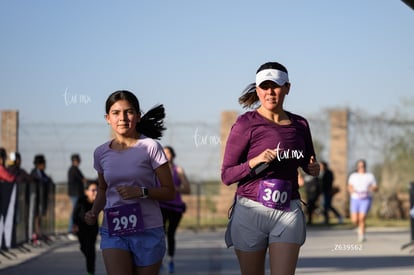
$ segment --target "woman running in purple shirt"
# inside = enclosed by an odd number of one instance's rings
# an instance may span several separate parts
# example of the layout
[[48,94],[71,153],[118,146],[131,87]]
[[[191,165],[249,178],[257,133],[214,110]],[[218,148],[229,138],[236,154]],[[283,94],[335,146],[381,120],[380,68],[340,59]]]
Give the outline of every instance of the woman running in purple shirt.
[[285,96],[289,93],[291,85],[289,81],[287,68],[276,62],[269,62],[260,66],[256,73],[256,82],[249,85],[239,99],[239,103],[245,108],[255,109],[239,116],[232,128],[228,138],[224,155],[221,174],[223,183],[227,185],[237,183],[237,189],[235,202],[228,225],[225,238],[228,247],[233,246],[239,262],[242,275],[256,275],[265,274],[265,260],[268,248],[271,273],[287,275],[295,273],[296,265],[301,245],[305,242],[306,234],[306,224],[301,205],[298,182],[298,168],[300,167],[307,173],[313,176],[318,176],[320,167],[316,160],[309,124],[305,118],[284,110],[283,105]]
[[166,250],[162,216],[158,201],[175,199],[175,190],[168,162],[162,147],[155,139],[161,138],[163,128],[164,109],[162,105],[155,107],[142,116],[138,100],[134,94],[128,91],[116,91],[109,96],[106,102],[106,121],[112,127],[114,138],[96,148],[94,154],[94,167],[98,173],[98,191],[96,199],[91,210],[85,214],[85,221],[89,224],[94,224],[100,212],[104,210],[103,222],[100,230],[101,238],[101,247],[107,274],[112,275],[131,275],[135,274],[158,275],[162,260]]
[[175,273],[175,268],[174,259],[176,243],[175,237],[177,229],[185,211],[186,211],[186,205],[182,198],[181,194],[190,194],[191,191],[189,182],[185,172],[183,168],[175,163],[174,160],[176,156],[175,150],[170,146],[165,146],[164,151],[168,160],[171,171],[173,176],[173,180],[176,190],[176,196],[174,200],[168,201],[164,201],[160,202],[160,206],[163,217],[164,227],[167,237],[168,267],[169,273]]

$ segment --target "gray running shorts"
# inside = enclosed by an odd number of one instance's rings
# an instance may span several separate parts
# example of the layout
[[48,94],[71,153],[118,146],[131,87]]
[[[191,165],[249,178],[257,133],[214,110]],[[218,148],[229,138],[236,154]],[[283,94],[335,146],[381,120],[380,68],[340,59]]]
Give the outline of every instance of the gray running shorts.
[[237,249],[243,251],[257,251],[265,249],[272,243],[278,242],[287,243],[293,243],[303,245],[306,238],[306,223],[300,200],[292,200],[290,204],[290,211],[283,211],[266,207],[258,202],[239,196],[234,206],[233,211],[226,230],[225,239],[227,247],[233,246]]

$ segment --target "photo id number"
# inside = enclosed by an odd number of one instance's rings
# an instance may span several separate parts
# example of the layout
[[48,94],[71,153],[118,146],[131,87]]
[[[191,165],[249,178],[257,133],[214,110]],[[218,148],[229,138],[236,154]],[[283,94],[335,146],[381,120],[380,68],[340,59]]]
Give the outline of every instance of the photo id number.
[[333,249],[331,250],[334,251],[362,251],[362,244],[335,244]]

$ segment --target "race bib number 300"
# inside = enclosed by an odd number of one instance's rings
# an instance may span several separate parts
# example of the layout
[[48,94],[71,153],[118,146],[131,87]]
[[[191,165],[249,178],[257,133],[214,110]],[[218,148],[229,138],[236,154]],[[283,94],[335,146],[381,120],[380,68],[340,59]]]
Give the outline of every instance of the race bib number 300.
[[277,179],[268,179],[264,180],[261,180],[259,186],[257,200],[265,206],[271,208],[285,211],[289,211],[290,209],[291,194],[292,190],[291,183],[288,181]]
[[110,208],[106,210],[106,215],[108,226],[109,236],[122,236],[129,235],[140,232],[144,231],[144,226],[141,211],[140,204],[129,204],[121,206]]

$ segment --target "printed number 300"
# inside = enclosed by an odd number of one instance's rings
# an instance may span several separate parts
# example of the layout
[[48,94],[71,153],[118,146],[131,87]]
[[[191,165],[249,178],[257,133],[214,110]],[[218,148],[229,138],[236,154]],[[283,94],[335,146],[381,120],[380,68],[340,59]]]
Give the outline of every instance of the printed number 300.
[[287,201],[288,197],[288,193],[285,191],[281,192],[278,190],[273,190],[269,188],[265,188],[264,191],[263,200],[268,201],[272,200],[272,201],[276,203],[280,203],[284,204]]
[[[134,228],[137,224],[137,219],[136,215],[132,215],[134,214],[128,216],[121,216],[119,219],[118,217],[113,219],[112,222],[115,224],[114,231],[117,231],[123,229],[130,228]],[[121,227],[122,225],[122,229]]]

